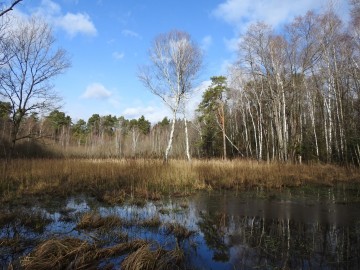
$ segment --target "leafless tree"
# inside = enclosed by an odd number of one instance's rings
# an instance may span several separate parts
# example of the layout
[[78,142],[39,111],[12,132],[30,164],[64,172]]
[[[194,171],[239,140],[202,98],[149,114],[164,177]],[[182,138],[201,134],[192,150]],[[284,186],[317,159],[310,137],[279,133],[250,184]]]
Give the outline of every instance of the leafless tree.
[[11,103],[11,117],[12,125],[11,134],[12,150],[17,140],[31,136],[32,134],[25,133],[20,136],[21,126],[23,121],[28,115],[45,112],[54,109],[59,100],[59,96],[54,90],[51,81],[54,77],[64,72],[71,65],[65,51],[55,47],[55,40],[52,34],[52,30],[47,23],[38,18],[32,18],[24,20],[17,20],[9,30],[10,32],[6,39],[7,47],[6,55],[10,56],[0,70],[1,74],[0,87],[0,96],[7,101]]
[[[185,107],[184,101],[187,96],[192,90],[192,83],[201,67],[202,57],[200,49],[191,39],[189,33],[178,31],[171,31],[170,33],[162,34],[155,38],[154,42],[149,52],[151,66],[145,66],[141,68],[138,76],[143,83],[152,93],[161,98],[164,103],[172,110],[172,119],[171,130],[167,147],[165,153],[164,161],[168,161],[168,156],[172,146],[176,119],[179,110]],[[190,154],[189,149],[188,138],[186,135],[187,157],[190,161]],[[187,135],[187,125],[185,125],[185,132]]]

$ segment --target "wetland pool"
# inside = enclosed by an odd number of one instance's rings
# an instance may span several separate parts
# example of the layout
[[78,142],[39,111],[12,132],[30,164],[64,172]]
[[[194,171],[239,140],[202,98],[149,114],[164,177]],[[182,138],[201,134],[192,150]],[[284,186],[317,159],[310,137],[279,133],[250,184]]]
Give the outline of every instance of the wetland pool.
[[[151,250],[161,249],[166,251],[181,250],[182,254],[181,260],[167,260],[167,268],[176,267],[181,269],[360,269],[360,185],[338,185],[333,187],[307,187],[278,190],[267,190],[259,188],[251,190],[198,192],[190,196],[178,198],[165,197],[160,200],[134,203],[126,202],[120,205],[110,205],[98,202],[96,198],[81,196],[60,200],[38,199],[32,203],[2,205],[0,212],[0,268],[6,269],[10,266],[16,269],[31,269],[27,263],[34,257],[39,245],[50,239],[75,238],[103,249],[139,239],[145,240]],[[122,269],[123,263],[130,251],[126,254],[111,253],[108,258],[103,258],[93,262],[93,269]],[[54,268],[65,269],[69,266],[59,264]]]

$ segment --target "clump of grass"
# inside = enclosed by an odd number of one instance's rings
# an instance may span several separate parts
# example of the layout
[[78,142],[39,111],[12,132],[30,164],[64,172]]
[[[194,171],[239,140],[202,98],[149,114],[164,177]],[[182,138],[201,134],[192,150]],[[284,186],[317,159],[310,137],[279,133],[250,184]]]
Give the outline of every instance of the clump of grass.
[[92,245],[79,239],[73,238],[66,238],[64,239],[50,239],[38,245],[32,253],[22,259],[21,262],[22,267],[26,270],[29,269],[59,269],[66,268],[66,266],[72,266],[69,268],[75,269],[83,267],[89,266],[84,255],[89,253],[96,248]]
[[147,244],[142,240],[135,240],[131,242],[122,243],[111,247],[103,248],[97,248],[96,244],[91,244],[85,241],[75,238],[65,238],[63,239],[50,239],[41,243],[28,255],[22,258],[21,265],[25,270],[50,269],[95,269],[101,259],[107,258],[115,256],[120,256],[136,250]]
[[102,201],[111,205],[120,205],[124,203],[126,198],[126,192],[123,190],[115,190],[111,191],[105,191],[101,198]]
[[170,214],[170,210],[165,208],[160,208],[158,211],[159,213],[165,215],[169,215]]
[[136,206],[140,208],[145,207],[146,203],[146,200],[143,198],[134,197],[132,198],[127,202],[131,205],[132,205]]
[[139,225],[143,227],[152,228],[157,228],[161,225],[161,221],[159,216],[157,215],[149,219],[141,221]]
[[188,238],[196,232],[194,231],[188,230],[186,227],[180,224],[176,223],[168,223],[164,225],[164,231],[166,235],[172,234],[179,240],[183,240]]
[[93,212],[88,212],[90,213],[85,213],[80,219],[76,227],[76,229],[82,229],[87,230],[103,228],[106,229],[120,226],[124,223],[123,222],[118,216],[112,215],[104,217],[102,217],[99,213]]
[[121,269],[126,270],[147,270],[153,269],[164,270],[181,269],[184,259],[184,255],[183,251],[177,248],[173,250],[168,251],[164,249],[160,248],[153,250],[152,251],[150,245],[145,245],[135,251],[128,256],[124,260],[121,265]]

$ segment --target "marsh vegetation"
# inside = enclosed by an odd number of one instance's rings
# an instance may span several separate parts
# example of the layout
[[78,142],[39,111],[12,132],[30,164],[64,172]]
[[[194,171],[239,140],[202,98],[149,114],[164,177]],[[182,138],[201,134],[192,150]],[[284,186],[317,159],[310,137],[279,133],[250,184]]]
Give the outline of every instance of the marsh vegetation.
[[76,195],[65,199],[50,198],[38,201],[31,206],[21,205],[5,204],[0,213],[0,259],[2,268],[19,269],[225,269],[243,269],[256,267],[261,269],[278,268],[320,268],[337,269],[341,268],[354,269],[359,267],[360,243],[359,239],[360,213],[360,185],[338,184],[334,186],[285,188],[281,190],[269,190],[263,187],[247,190],[200,191],[187,197],[164,196],[161,200],[146,200],[143,206],[134,205],[130,200],[118,205],[112,205],[98,201],[97,197]]
[[2,202],[8,202],[29,197],[49,196],[66,197],[79,194],[85,194],[97,197],[99,201],[105,202],[111,205],[120,204],[129,198],[136,204],[141,204],[145,200],[159,200],[165,195],[182,196],[191,194],[199,190],[227,189],[239,190],[253,187],[276,188],[295,187],[309,184],[332,185],[339,183],[348,183],[360,181],[360,173],[358,168],[316,164],[310,165],[297,165],[285,163],[271,163],[243,160],[224,161],[220,160],[195,160],[191,163],[181,160],[172,160],[164,165],[162,160],[136,159],[107,159],[103,160],[85,159],[14,159],[1,163],[0,174],[0,192]]

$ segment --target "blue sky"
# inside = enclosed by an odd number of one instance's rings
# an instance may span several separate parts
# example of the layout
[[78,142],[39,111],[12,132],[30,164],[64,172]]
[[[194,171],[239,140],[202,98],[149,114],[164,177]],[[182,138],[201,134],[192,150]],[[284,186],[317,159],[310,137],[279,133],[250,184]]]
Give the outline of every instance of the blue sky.
[[[193,109],[200,100],[202,91],[207,87],[210,76],[226,74],[226,67],[236,59],[236,45],[241,35],[250,24],[260,20],[277,27],[292,20],[295,16],[303,15],[310,9],[317,11],[324,9],[330,0],[173,0],[30,0],[23,0],[13,13],[23,16],[35,15],[44,16],[53,27],[58,46],[64,48],[71,58],[72,67],[54,81],[55,88],[63,98],[64,105],[62,110],[72,117],[74,121],[81,118],[86,120],[93,114],[124,116],[129,119],[138,118],[143,115],[152,122],[160,121],[164,116],[170,115],[168,109],[163,105],[158,97],[152,95],[137,78],[138,67],[148,63],[148,51],[154,38],[158,35],[175,29],[188,32],[192,38],[204,51],[204,66],[195,85],[197,90],[189,103]],[[347,21],[348,11],[347,0],[334,1],[339,16]]]

